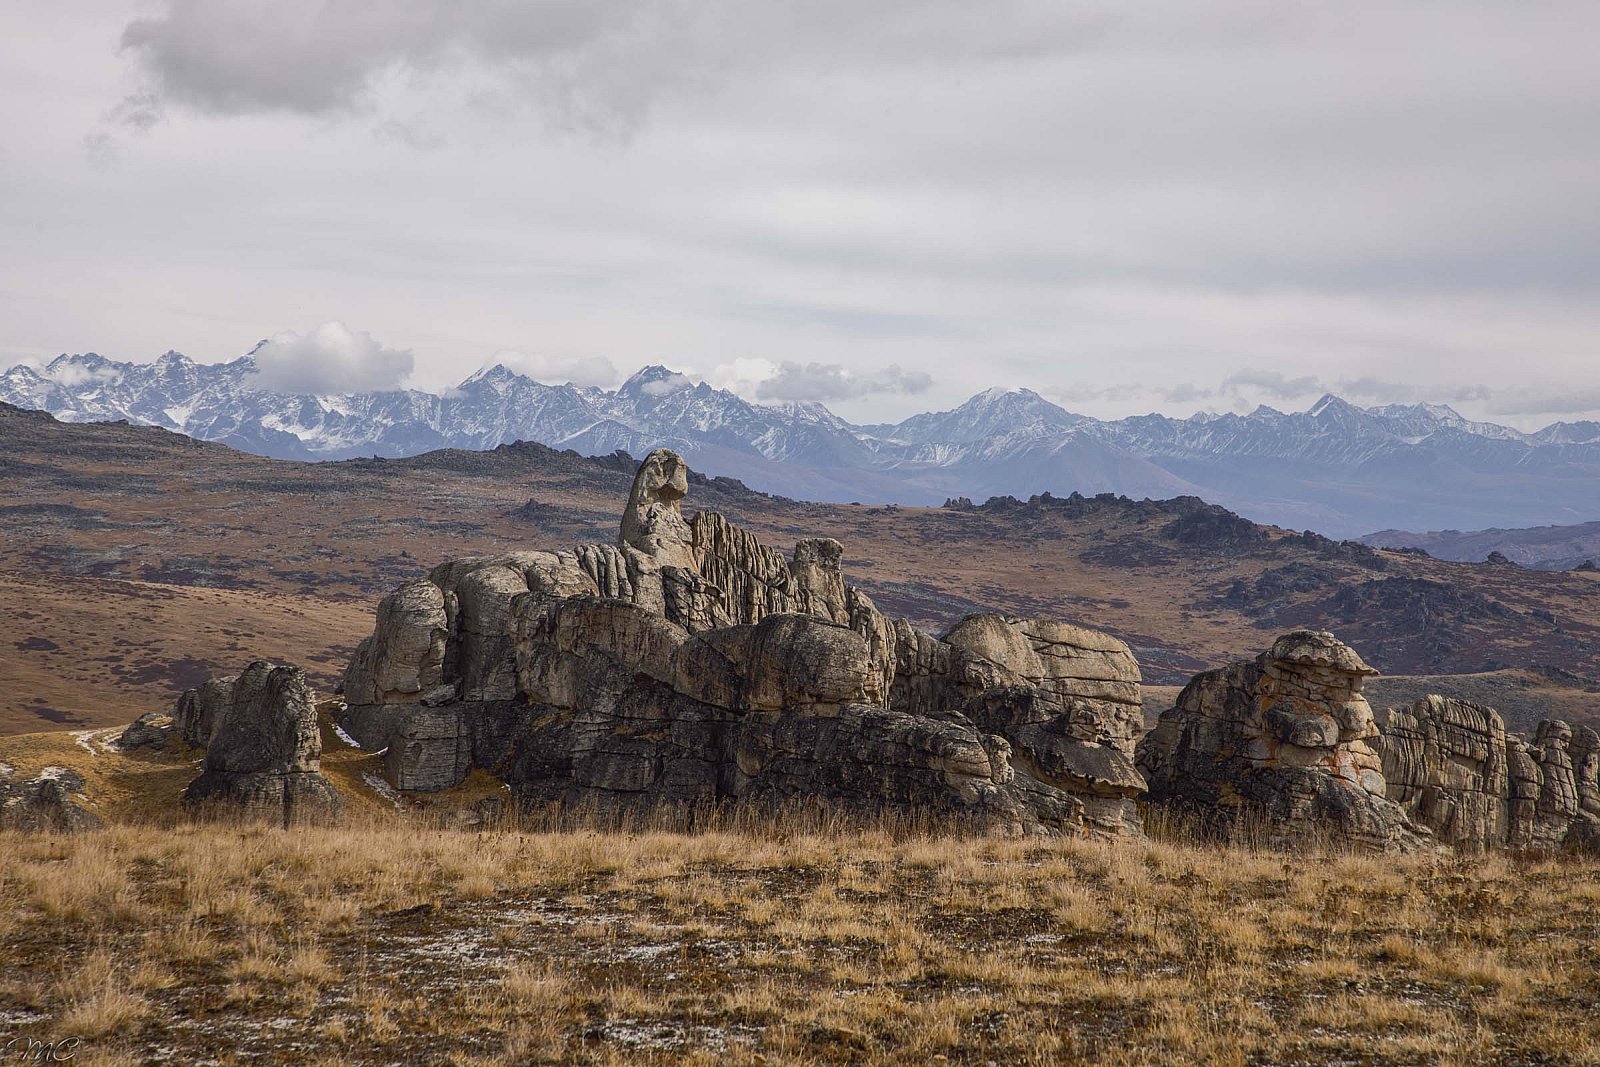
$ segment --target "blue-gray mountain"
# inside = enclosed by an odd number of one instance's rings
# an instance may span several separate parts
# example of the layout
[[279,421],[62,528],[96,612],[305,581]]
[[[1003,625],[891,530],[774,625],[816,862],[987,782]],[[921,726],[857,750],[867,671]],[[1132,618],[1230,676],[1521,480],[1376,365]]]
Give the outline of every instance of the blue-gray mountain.
[[951,411],[921,414],[894,425],[853,425],[816,403],[759,405],[652,365],[614,390],[543,384],[499,366],[478,372],[444,395],[412,390],[316,397],[263,391],[251,357],[204,365],[172,352],[149,364],[114,362],[92,354],[58,357],[42,371],[19,365],[0,375],[0,399],[72,421],[120,419],[161,426],[263,455],[296,459],[405,456],[445,447],[484,449],[521,439],[593,454],[671,447],[707,473],[735,476],[757,489],[823,502],[865,501],[931,505],[949,497],[1114,492],[1140,497],[1200,496],[1262,521],[1344,537],[1385,528],[1438,529],[1582,522],[1600,517],[1600,422],[1557,423],[1535,433],[1467,420],[1446,406],[1421,404],[1362,409],[1330,395],[1305,412],[1285,413],[1264,406],[1247,415],[1137,416],[1108,422],[1071,413],[1026,389],[986,391]]

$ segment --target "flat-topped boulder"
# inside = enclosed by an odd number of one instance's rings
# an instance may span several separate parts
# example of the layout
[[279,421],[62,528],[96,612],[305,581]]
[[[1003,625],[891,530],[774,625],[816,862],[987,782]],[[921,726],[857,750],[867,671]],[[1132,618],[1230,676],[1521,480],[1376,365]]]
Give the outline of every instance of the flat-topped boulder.
[[704,805],[819,804],[856,814],[958,817],[1004,832],[1138,834],[1144,782],[1131,758],[1141,719],[1138,666],[1126,644],[1070,623],[979,614],[963,620],[941,639],[884,616],[865,593],[844,580],[844,547],[832,538],[802,538],[787,555],[713,512],[685,513],[688,470],[677,454],[659,449],[640,464],[614,543],[456,560],[402,586],[380,604],[374,634],[360,646],[344,679],[342,723],[364,748],[385,749],[386,776],[400,790],[448,789],[476,767],[503,777],[525,804],[555,802],[612,812]]

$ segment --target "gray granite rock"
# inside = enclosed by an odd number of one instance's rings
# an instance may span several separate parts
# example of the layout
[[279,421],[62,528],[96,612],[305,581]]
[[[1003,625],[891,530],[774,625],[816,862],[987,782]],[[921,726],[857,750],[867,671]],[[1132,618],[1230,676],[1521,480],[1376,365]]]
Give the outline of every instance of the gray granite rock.
[[[1042,620],[974,616],[942,640],[887,618],[843,577],[843,546],[826,538],[802,538],[788,557],[713,512],[684,516],[688,472],[681,458],[662,449],[642,462],[624,511],[617,544],[454,561],[435,568],[426,581],[436,592],[409,585],[389,600],[347,674],[345,727],[366,747],[386,748],[386,774],[399,789],[448,789],[477,766],[503,777],[524,803],[557,802],[616,814],[666,806],[820,804],[859,814],[958,817],[1003,831],[1138,834],[1143,780],[1131,760],[1140,716],[1139,671],[1125,644],[1091,630]],[[442,652],[422,637],[443,632]]]
[[233,681],[224,704],[214,709],[214,718],[201,775],[186,787],[184,805],[197,811],[257,818],[288,825],[338,820],[343,806],[335,789],[320,773],[321,742],[316,704],[300,668],[255,661]]

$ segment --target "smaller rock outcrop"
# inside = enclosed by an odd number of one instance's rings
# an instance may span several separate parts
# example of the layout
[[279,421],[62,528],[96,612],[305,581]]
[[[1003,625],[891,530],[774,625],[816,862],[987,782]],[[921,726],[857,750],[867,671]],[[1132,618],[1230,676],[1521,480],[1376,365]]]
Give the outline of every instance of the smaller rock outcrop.
[[205,748],[209,744],[211,733],[221,713],[228,706],[237,676],[211,678],[193,688],[183,691],[173,711],[175,729],[182,740],[194,747]]
[[1540,723],[1532,743],[1507,733],[1500,715],[1493,708],[1453,698],[1429,694],[1407,708],[1383,710],[1378,716],[1382,736],[1378,742],[1391,799],[1400,803],[1414,819],[1432,828],[1440,840],[1472,853],[1488,849],[1593,851],[1600,842],[1600,733],[1555,719]]
[[0,764],[0,829],[19,830],[29,832],[72,832],[97,828],[102,825],[101,820],[73,799],[81,796],[85,783],[81,775],[61,767],[47,767],[31,779],[19,779],[11,768]]
[[165,747],[176,729],[176,722],[172,716],[159,712],[148,712],[142,715],[125,729],[116,742],[117,747],[125,751],[142,748],[161,749]]
[[[316,705],[301,669],[257,660],[233,681],[224,700],[219,700],[215,688],[206,695],[212,720],[202,774],[189,785],[184,794],[185,806],[230,812],[287,824],[336,821],[342,811],[342,802],[333,787],[320,773],[321,742]],[[200,708],[200,695],[192,689],[179,704]]]
[[1138,765],[1148,779],[1150,802],[1195,813],[1227,830],[1258,821],[1271,844],[1285,846],[1326,836],[1357,847],[1382,851],[1409,851],[1429,847],[1429,836],[1414,825],[1400,806],[1387,798],[1381,758],[1371,744],[1379,736],[1372,711],[1361,691],[1363,679],[1376,673],[1350,648],[1327,632],[1297,631],[1282,636],[1261,656],[1196,676],[1137,748]]

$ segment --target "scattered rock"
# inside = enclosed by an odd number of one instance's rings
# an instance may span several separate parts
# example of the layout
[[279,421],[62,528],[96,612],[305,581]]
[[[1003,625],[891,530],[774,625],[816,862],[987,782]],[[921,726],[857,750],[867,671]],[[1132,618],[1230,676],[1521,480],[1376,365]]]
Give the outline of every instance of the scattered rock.
[[1362,680],[1375,673],[1354,651],[1326,632],[1296,631],[1282,636],[1261,656],[1196,676],[1137,748],[1137,764],[1148,780],[1150,802],[1196,814],[1230,832],[1259,822],[1270,844],[1288,847],[1324,836],[1358,847],[1382,851],[1410,851],[1428,847],[1428,838],[1387,795],[1381,757],[1371,744],[1379,737],[1373,714],[1361,692]]
[[321,744],[316,705],[301,669],[257,660],[233,681],[225,700],[211,705],[213,719],[202,774],[190,784],[183,795],[186,807],[214,809],[289,825],[336,821],[342,812],[342,802],[330,783],[320,773]]
[[34,832],[73,832],[97,828],[103,824],[97,816],[80,805],[74,798],[80,797],[85,786],[84,779],[75,772],[59,767],[47,767],[32,779],[18,780],[12,768],[0,765],[0,829]]

